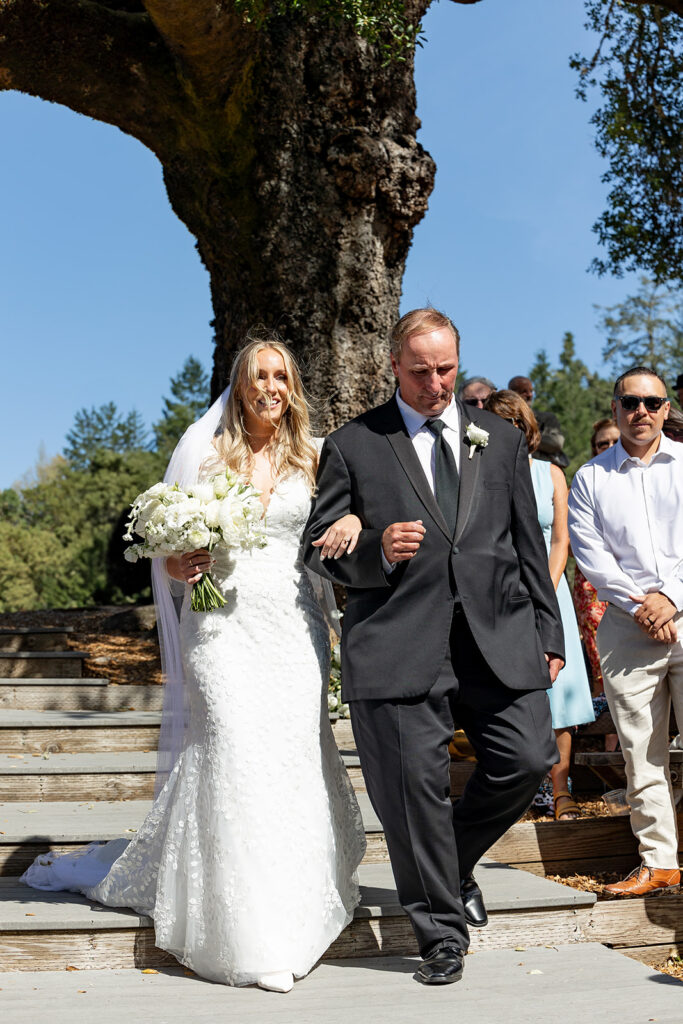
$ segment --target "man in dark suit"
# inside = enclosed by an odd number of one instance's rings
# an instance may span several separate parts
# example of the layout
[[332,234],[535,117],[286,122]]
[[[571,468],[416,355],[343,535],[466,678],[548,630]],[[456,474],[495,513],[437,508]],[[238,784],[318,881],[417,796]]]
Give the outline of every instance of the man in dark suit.
[[[471,873],[478,859],[527,808],[544,774],[557,759],[546,690],[561,667],[564,648],[561,622],[536,511],[524,434],[498,417],[478,409],[471,422],[467,407],[453,399],[460,340],[452,321],[434,309],[406,313],[392,332],[391,364],[400,388],[390,401],[350,422],[327,437],[321,454],[317,493],[304,538],[306,564],[318,573],[349,588],[342,638],[342,698],[350,704],[352,723],[368,793],[384,829],[400,901],[410,918],[424,959],[417,976],[428,985],[458,980],[469,939],[467,924],[486,924],[485,908]],[[453,806],[449,797],[449,745],[455,717],[477,752],[477,765],[460,801]],[[323,559],[319,539],[330,524],[350,511],[364,523],[355,551],[342,559]]]

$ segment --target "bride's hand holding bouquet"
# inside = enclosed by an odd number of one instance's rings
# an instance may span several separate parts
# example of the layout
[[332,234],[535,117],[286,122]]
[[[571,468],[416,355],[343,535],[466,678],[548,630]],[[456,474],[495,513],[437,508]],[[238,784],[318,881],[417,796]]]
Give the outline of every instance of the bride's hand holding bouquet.
[[209,572],[212,562],[211,552],[219,546],[223,549],[261,547],[266,543],[263,507],[257,490],[250,484],[241,482],[234,473],[227,470],[207,481],[196,484],[186,491],[176,485],[157,483],[137,497],[132,506],[124,539],[132,542],[136,534],[141,540],[130,545],[125,552],[126,559],[133,562],[142,557],[167,558],[167,570],[171,576],[192,585],[191,607],[195,611],[210,611],[226,604]]

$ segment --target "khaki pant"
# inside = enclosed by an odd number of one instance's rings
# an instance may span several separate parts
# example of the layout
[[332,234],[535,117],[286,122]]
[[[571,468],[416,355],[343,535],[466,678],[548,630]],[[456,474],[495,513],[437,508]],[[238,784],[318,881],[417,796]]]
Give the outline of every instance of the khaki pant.
[[672,701],[679,729],[683,731],[683,613],[678,613],[674,619],[678,632],[678,642],[670,646],[650,639],[627,613],[610,604],[599,626],[597,636],[606,696],[619,738],[625,761],[627,782],[627,798],[631,808],[631,827],[637,839],[642,862],[651,868],[670,869],[678,866],[678,845],[675,803],[669,773],[669,720]]

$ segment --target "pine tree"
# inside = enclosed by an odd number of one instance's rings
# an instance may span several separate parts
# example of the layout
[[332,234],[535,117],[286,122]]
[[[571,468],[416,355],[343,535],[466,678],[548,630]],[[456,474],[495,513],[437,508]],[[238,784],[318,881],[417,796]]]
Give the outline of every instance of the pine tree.
[[617,375],[632,366],[643,365],[651,367],[668,381],[683,371],[683,293],[680,288],[657,282],[642,274],[638,292],[627,297],[624,302],[610,307],[595,307],[604,310],[599,325],[607,339],[603,351],[603,358],[613,369]]
[[126,415],[120,414],[114,402],[108,402],[99,407],[83,408],[76,413],[73,426],[66,437],[66,443],[63,453],[73,469],[84,470],[91,468],[96,453],[103,450],[121,453],[136,450],[145,450],[149,447],[147,430],[139,413],[135,409]]
[[593,423],[598,419],[611,415],[612,382],[590,371],[584,363],[576,357],[574,338],[572,332],[565,332],[557,369],[552,369],[545,351],[539,352],[530,373],[536,394],[535,403],[536,408],[552,411],[559,419],[565,439],[564,449],[570,460],[570,464],[566,471],[569,480],[583,462],[590,458],[590,437]]
[[153,429],[157,451],[167,459],[170,455],[177,442],[189,425],[203,413],[208,406],[210,394],[210,383],[208,375],[199,361],[190,355],[185,362],[179,374],[171,378],[170,385],[171,397],[164,397],[164,406],[161,419],[153,425]]

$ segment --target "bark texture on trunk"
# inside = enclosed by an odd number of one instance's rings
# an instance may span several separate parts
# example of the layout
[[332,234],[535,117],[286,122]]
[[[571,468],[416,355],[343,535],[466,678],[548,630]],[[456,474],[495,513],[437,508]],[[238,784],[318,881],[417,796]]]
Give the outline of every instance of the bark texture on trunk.
[[[415,224],[423,217],[434,180],[434,163],[418,142],[412,55],[383,67],[381,54],[344,23],[332,24],[306,14],[277,18],[258,29],[243,22],[230,3],[195,0],[0,0],[0,88],[22,90],[117,126],[144,142],[160,159],[171,206],[197,239],[198,251],[210,274],[215,320],[214,394],[224,387],[232,354],[250,327],[259,324],[279,330],[303,362],[309,387],[320,410],[319,427],[326,430],[384,399],[391,391],[386,335],[397,316],[403,271]],[[417,24],[431,0],[413,0],[409,13]]]

